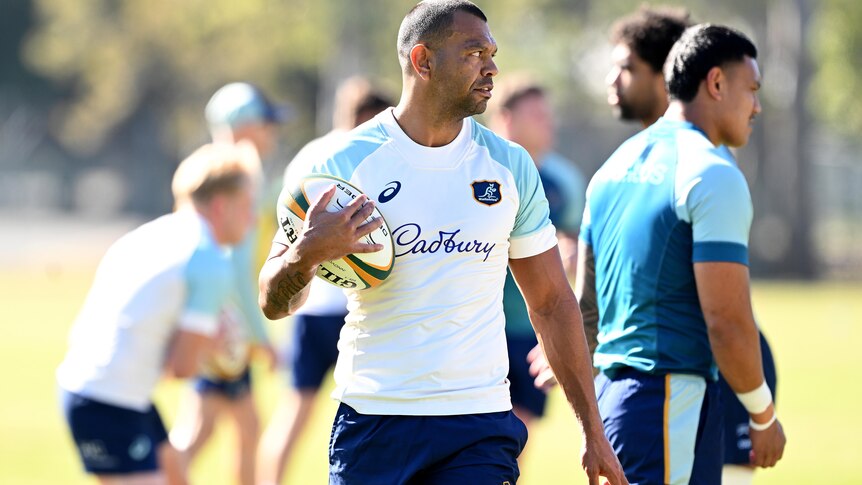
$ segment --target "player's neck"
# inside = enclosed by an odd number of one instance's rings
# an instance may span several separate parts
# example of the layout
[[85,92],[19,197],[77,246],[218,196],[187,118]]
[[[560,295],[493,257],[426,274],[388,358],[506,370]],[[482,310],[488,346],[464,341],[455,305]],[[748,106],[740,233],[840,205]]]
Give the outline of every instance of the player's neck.
[[713,145],[717,146],[721,144],[718,130],[713,118],[713,114],[707,107],[703,106],[695,100],[691,102],[687,103],[675,100],[671,102],[667,110],[664,115],[664,117],[671,120],[684,121],[691,123],[701,130]]
[[643,129],[647,128],[656,122],[666,111],[667,106],[663,106],[662,109],[650,114],[650,115],[639,120],[641,121]]
[[463,126],[463,119],[454,119],[450,116],[441,115],[431,103],[416,103],[402,98],[402,102],[394,108],[393,113],[398,124],[408,137],[418,144],[429,147],[438,147],[447,145],[453,141],[458,135]]

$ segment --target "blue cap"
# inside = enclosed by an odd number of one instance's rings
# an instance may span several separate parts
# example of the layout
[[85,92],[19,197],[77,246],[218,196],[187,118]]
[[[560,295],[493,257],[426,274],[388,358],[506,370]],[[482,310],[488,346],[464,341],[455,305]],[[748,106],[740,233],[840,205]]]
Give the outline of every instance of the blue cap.
[[250,123],[259,123],[263,122],[280,123],[287,121],[291,114],[287,107],[273,104],[263,93],[260,89],[248,83],[238,82],[225,85],[213,94],[205,109],[205,117],[210,126],[227,126],[234,128]]

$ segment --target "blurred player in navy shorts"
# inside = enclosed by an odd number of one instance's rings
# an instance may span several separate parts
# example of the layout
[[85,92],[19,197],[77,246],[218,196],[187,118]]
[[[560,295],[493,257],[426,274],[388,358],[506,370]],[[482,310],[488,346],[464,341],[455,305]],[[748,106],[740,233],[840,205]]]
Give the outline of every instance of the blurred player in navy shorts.
[[219,318],[225,300],[232,290],[234,276],[229,247],[240,243],[254,224],[254,202],[261,165],[254,148],[231,145],[208,145],[194,152],[178,166],[172,185],[177,211],[136,228],[113,244],[101,261],[92,286],[70,333],[69,349],[57,373],[66,418],[85,468],[103,483],[141,485],[185,482],[184,472],[178,456],[168,442],[166,429],[152,401],[152,393],[163,374],[185,379],[199,372],[199,363],[223,342]]

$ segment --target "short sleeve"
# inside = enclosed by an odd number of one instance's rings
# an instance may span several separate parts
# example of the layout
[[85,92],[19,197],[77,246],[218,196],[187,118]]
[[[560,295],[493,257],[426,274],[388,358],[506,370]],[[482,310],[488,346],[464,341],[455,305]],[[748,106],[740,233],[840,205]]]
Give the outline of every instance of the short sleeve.
[[553,247],[557,244],[556,231],[550,220],[550,214],[548,202],[545,196],[538,170],[526,151],[519,147],[513,156],[518,157],[517,163],[513,164],[513,174],[519,197],[519,205],[510,239],[509,258],[516,259],[530,257],[544,252]]
[[734,165],[721,163],[708,166],[699,175],[684,183],[677,200],[677,212],[680,217],[691,224],[693,244],[692,262],[733,262],[748,265],[748,243],[753,211],[750,193],[743,174]]
[[234,283],[232,265],[229,255],[223,253],[221,249],[215,246],[199,247],[188,263],[185,276],[187,293],[185,303],[179,321],[179,328],[191,332],[211,336],[217,332],[219,313],[225,301],[229,296]]

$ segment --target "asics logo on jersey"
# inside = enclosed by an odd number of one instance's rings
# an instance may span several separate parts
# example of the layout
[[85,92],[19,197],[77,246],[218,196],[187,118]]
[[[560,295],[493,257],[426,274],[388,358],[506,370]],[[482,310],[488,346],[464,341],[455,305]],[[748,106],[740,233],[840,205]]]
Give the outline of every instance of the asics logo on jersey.
[[486,261],[496,244],[472,240],[459,240],[458,236],[461,231],[460,229],[453,232],[439,231],[434,239],[421,239],[422,233],[421,227],[415,223],[408,223],[400,226],[392,232],[396,247],[396,257],[408,254],[435,253],[441,250],[447,253],[469,253],[484,254],[483,261]]
[[473,189],[474,198],[479,202],[489,206],[499,203],[502,199],[500,189],[501,183],[494,181],[483,180],[481,181],[474,181],[471,185]]
[[401,183],[398,181],[392,181],[386,185],[386,188],[382,191],[378,197],[378,203],[385,203],[393,199],[397,195],[401,188]]

